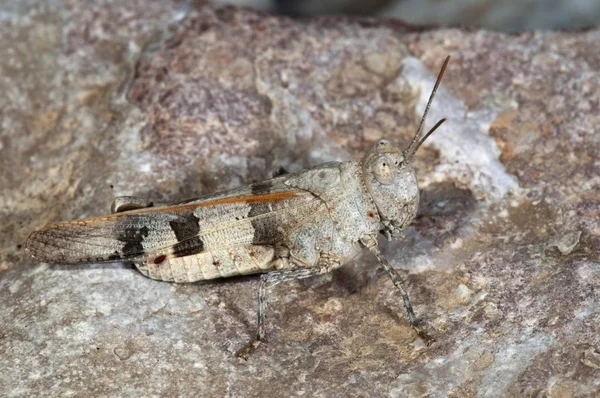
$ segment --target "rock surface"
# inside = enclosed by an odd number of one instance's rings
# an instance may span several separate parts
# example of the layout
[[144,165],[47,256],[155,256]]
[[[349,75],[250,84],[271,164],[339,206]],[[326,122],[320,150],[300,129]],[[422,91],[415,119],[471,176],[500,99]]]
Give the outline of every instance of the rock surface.
[[[6,396],[42,395],[323,396],[591,396],[600,394],[600,133],[600,54],[597,50],[600,31],[508,34],[450,29],[415,31],[400,23],[368,19],[326,18],[298,21],[225,8],[162,1],[24,2],[0,10],[0,239],[0,392]],[[421,150],[416,160],[423,194],[420,213],[402,241],[383,245],[390,261],[408,272],[408,287],[417,311],[436,334],[438,342],[427,348],[407,324],[397,291],[368,255],[330,275],[274,288],[267,317],[268,342],[245,364],[233,356],[254,334],[257,280],[252,278],[187,285],[154,282],[123,265],[49,266],[30,260],[22,248],[30,231],[49,222],[106,213],[114,196],[132,194],[157,202],[175,201],[269,177],[280,165],[292,171],[327,161],[358,157],[381,136],[404,146],[412,136],[440,63],[447,54],[453,56],[427,125],[444,116],[450,119]]]

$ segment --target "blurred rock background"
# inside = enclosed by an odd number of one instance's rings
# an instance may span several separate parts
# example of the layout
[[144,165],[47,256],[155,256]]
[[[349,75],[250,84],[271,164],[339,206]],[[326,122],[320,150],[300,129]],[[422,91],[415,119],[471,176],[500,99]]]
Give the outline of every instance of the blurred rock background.
[[374,0],[370,1],[366,0],[217,0],[218,3],[232,4],[290,15],[303,16],[331,14],[350,14],[397,18],[410,23],[425,25],[470,25],[505,31],[540,29],[555,29],[580,28],[596,26],[600,20],[600,1],[596,0]]

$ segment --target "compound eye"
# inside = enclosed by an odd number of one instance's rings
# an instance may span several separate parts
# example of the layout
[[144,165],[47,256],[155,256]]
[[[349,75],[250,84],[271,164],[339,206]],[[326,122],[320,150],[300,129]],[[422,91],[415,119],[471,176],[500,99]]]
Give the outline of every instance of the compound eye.
[[394,181],[394,172],[393,161],[386,156],[382,156],[377,159],[375,164],[373,170],[374,175],[378,182],[385,185],[391,185]]

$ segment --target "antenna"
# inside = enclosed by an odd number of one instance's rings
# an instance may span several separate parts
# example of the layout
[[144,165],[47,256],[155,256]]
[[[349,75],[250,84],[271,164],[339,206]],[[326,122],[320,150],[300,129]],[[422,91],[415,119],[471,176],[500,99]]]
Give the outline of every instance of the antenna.
[[411,156],[415,154],[418,149],[427,138],[439,127],[447,120],[446,118],[442,118],[437,122],[435,126],[430,129],[419,142],[416,146],[414,151],[412,155],[411,153]]
[[423,115],[420,122],[416,133],[412,141],[405,151],[407,157],[410,158],[414,155],[423,142],[447,119],[442,119],[431,129],[428,132],[423,138],[419,140],[422,130],[432,102],[440,83],[450,59],[450,56],[447,56],[443,64],[439,73],[428,101]]

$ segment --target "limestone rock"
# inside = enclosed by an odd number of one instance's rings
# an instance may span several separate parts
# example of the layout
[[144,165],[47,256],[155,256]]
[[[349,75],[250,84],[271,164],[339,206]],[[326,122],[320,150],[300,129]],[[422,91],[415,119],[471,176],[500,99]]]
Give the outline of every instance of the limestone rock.
[[[549,394],[600,395],[597,353],[600,346],[599,280],[600,215],[600,74],[599,30],[512,34],[454,29],[415,31],[400,22],[331,17],[297,21],[242,10],[175,1],[25,2],[0,14],[0,227],[0,390],[4,395],[237,396],[513,396]],[[50,266],[33,262],[21,248],[31,230],[49,222],[107,213],[114,196],[135,195],[156,203],[176,201],[268,177],[282,166],[292,171],[327,161],[358,157],[381,136],[404,147],[414,131],[439,66],[447,54],[453,56],[427,126],[446,116],[448,121],[421,150],[416,159],[423,196],[419,215],[402,241],[384,244],[390,262],[407,271],[409,291],[417,312],[436,334],[437,343],[427,348],[407,324],[397,291],[368,255],[329,276],[275,287],[267,316],[268,342],[245,364],[233,356],[255,332],[257,278],[187,285],[155,282],[122,265]],[[578,231],[576,243],[561,251],[547,249],[564,232]]]

